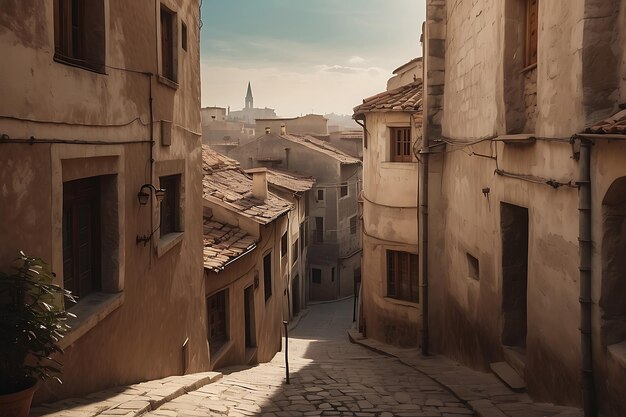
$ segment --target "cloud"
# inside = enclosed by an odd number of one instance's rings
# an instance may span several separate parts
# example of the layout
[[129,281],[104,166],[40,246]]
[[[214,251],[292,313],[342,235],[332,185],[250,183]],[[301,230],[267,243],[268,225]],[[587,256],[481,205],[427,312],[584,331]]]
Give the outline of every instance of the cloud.
[[327,65],[318,65],[317,68],[322,72],[327,72],[345,74],[354,74],[365,73],[376,76],[381,74],[385,74],[387,71],[381,68],[377,67],[356,67],[336,65],[329,66]]
[[366,60],[363,58],[359,56],[353,56],[347,61],[351,64],[360,64],[365,62]]

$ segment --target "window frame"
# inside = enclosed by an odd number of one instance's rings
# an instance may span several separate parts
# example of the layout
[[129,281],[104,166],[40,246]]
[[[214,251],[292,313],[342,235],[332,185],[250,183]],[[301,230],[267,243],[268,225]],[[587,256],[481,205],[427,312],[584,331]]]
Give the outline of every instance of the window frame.
[[411,151],[412,145],[412,132],[410,126],[391,126],[389,129],[389,161],[391,162],[404,163],[413,162],[413,156]]
[[[419,303],[419,268],[418,255],[409,252],[386,249],[387,297],[403,301],[415,303]],[[401,282],[406,279],[410,281],[407,283]],[[401,269],[404,265],[404,271]],[[408,294],[405,293],[408,288]]]
[[525,0],[525,22],[524,31],[525,37],[524,60],[524,65],[526,68],[537,65],[538,51],[539,14],[539,0]]
[[[160,204],[159,217],[159,235],[161,239],[168,235],[181,232],[181,192],[182,174],[177,174],[159,176],[160,189],[165,189],[165,195]],[[164,228],[164,216],[168,216],[167,208],[171,206],[172,212],[167,220],[169,223]],[[171,188],[174,188],[173,193]]]
[[186,53],[188,50],[188,28],[185,22],[181,20],[181,47]]
[[315,198],[317,203],[321,202],[324,202],[325,200],[325,189],[321,188],[317,188],[316,191],[316,196]]
[[[162,3],[160,5],[160,21],[159,19],[160,36],[159,40],[160,50],[159,64],[160,66],[160,80],[173,83],[176,87],[178,82],[178,17],[176,12]],[[169,36],[170,40],[168,41],[166,36]]]
[[[323,272],[321,268],[312,267],[311,270],[311,282],[312,284],[321,285],[322,283],[322,278]],[[319,271],[319,280],[316,280],[316,276],[315,272],[318,271]]]
[[340,198],[344,198],[349,196],[349,185],[347,182],[340,184],[339,195],[340,193]]

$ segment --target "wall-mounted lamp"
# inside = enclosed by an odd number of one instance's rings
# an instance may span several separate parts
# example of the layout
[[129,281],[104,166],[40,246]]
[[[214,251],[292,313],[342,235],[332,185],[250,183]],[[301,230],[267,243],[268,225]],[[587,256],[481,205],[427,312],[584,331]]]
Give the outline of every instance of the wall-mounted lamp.
[[[141,186],[140,190],[137,195],[140,205],[146,205],[149,201],[150,195],[149,191],[153,191],[158,203],[162,201],[165,196],[166,190],[164,189],[157,189],[154,185],[150,184],[145,184]],[[148,192],[145,191],[147,188]]]
[[[165,189],[157,189],[154,185],[150,184],[145,184],[141,186],[140,190],[137,195],[138,200],[140,205],[146,205],[150,200],[150,192],[154,192],[154,194],[158,203],[161,203],[165,197],[166,191]],[[159,228],[158,226],[156,229],[152,231],[149,235],[141,235],[136,237],[136,244],[143,243],[145,247],[148,243],[152,238],[152,237]]]

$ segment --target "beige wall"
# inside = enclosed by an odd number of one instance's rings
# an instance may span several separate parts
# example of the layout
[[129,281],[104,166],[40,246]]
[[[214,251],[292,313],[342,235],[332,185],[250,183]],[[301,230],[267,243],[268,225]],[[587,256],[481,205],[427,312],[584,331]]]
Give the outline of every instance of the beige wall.
[[[58,142],[80,140],[121,143],[111,146],[60,143],[48,144],[1,144],[0,159],[2,186],[0,203],[4,208],[0,234],[11,239],[0,250],[0,264],[3,270],[19,250],[47,260],[62,283],[61,213],[63,181],[97,175],[107,175],[107,191],[103,221],[114,227],[105,231],[103,248],[110,256],[102,269],[104,293],[96,296],[107,305],[90,306],[88,298],[79,303],[73,311],[80,312],[82,323],[66,339],[67,348],[62,358],[64,384],[49,383],[40,388],[37,394],[39,401],[80,395],[112,386],[206,369],[208,365],[204,310],[202,272],[201,208],[200,155],[199,128],[199,54],[198,1],[167,0],[163,3],[178,13],[178,26],[183,19],[188,26],[188,51],[178,48],[178,88],[173,88],[145,75],[109,68],[102,74],[54,62],[53,2],[11,1],[4,4],[0,24],[0,46],[4,55],[12,57],[0,67],[3,99],[0,103],[0,114],[16,118],[64,123],[31,122],[0,118],[0,133],[15,139],[52,139]],[[106,65],[157,74],[154,1],[144,0],[130,4],[105,0]],[[158,207],[139,206],[136,195],[141,185],[148,182],[158,185],[158,177],[170,173],[182,173],[181,228],[184,232],[167,245],[157,237],[146,247],[135,242],[136,236],[150,233],[151,217],[158,223]],[[149,178],[149,143],[122,143],[149,141],[149,87],[151,81],[154,101],[155,137],[153,175]],[[171,146],[161,146],[161,120],[171,121]],[[188,361],[183,360],[183,342],[188,341]]]
[[[579,163],[574,157],[568,139],[590,123],[615,112],[623,94],[623,61],[619,68],[621,49],[615,39],[623,43],[624,6],[610,0],[540,1],[538,64],[533,76],[537,79],[536,121],[519,123],[525,117],[524,88],[526,74],[520,74],[518,18],[516,1],[458,1],[453,9],[440,7],[444,2],[428,1],[427,89],[445,80],[444,102],[434,88],[426,99],[430,140],[438,139],[437,122],[442,119],[443,135],[457,144],[429,157],[429,252],[432,348],[485,371],[491,362],[511,359],[510,350],[502,346],[503,292],[501,202],[528,208],[529,232],[527,302],[527,332],[524,373],[529,392],[534,398],[552,402],[581,405],[580,362],[578,240],[578,193],[575,187],[563,186],[556,189],[546,184],[494,175],[494,169],[572,184],[578,177]],[[623,386],[626,370],[616,350],[602,343],[601,314],[597,303],[602,292],[601,253],[602,219],[602,198],[614,180],[625,175],[621,144],[598,141],[592,150],[594,349],[597,389],[603,414],[610,416],[624,415],[626,405],[614,387]],[[478,139],[515,132],[519,127],[538,136],[557,139],[517,145],[488,140],[470,145]],[[467,253],[478,259],[480,268],[479,281],[469,278]],[[444,105],[443,119],[436,113],[439,105]],[[445,72],[441,71],[440,61],[445,62]]]
[[307,115],[294,118],[278,119],[273,120],[269,119],[257,119],[256,124],[256,130],[258,135],[264,134],[266,127],[269,127],[272,133],[280,134],[280,129],[283,124],[285,125],[287,134],[319,134],[324,135],[328,134],[327,124],[328,120],[320,115],[309,114]]
[[407,113],[393,113],[367,113],[365,122],[368,138],[368,146],[364,149],[363,164],[363,246],[362,277],[363,295],[362,306],[367,336],[391,344],[403,346],[417,346],[419,342],[419,330],[421,318],[421,309],[418,303],[399,300],[387,296],[387,250],[401,251],[417,254],[418,242],[417,217],[417,195],[418,167],[416,159],[409,163],[390,162],[390,127],[412,127],[412,138],[420,137],[420,132],[411,121],[411,115]]

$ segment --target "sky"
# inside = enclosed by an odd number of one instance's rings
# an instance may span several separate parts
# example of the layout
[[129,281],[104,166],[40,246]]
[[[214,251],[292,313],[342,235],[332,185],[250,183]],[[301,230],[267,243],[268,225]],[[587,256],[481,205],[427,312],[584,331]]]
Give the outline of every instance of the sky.
[[352,109],[365,98],[385,90],[387,80],[396,68],[421,54],[420,34],[425,15],[425,0],[203,0],[201,41],[202,106],[230,106],[232,111],[243,109],[248,80],[252,86],[255,107],[272,107],[280,117],[291,117],[311,113],[324,114],[333,112],[339,114],[352,114]]

